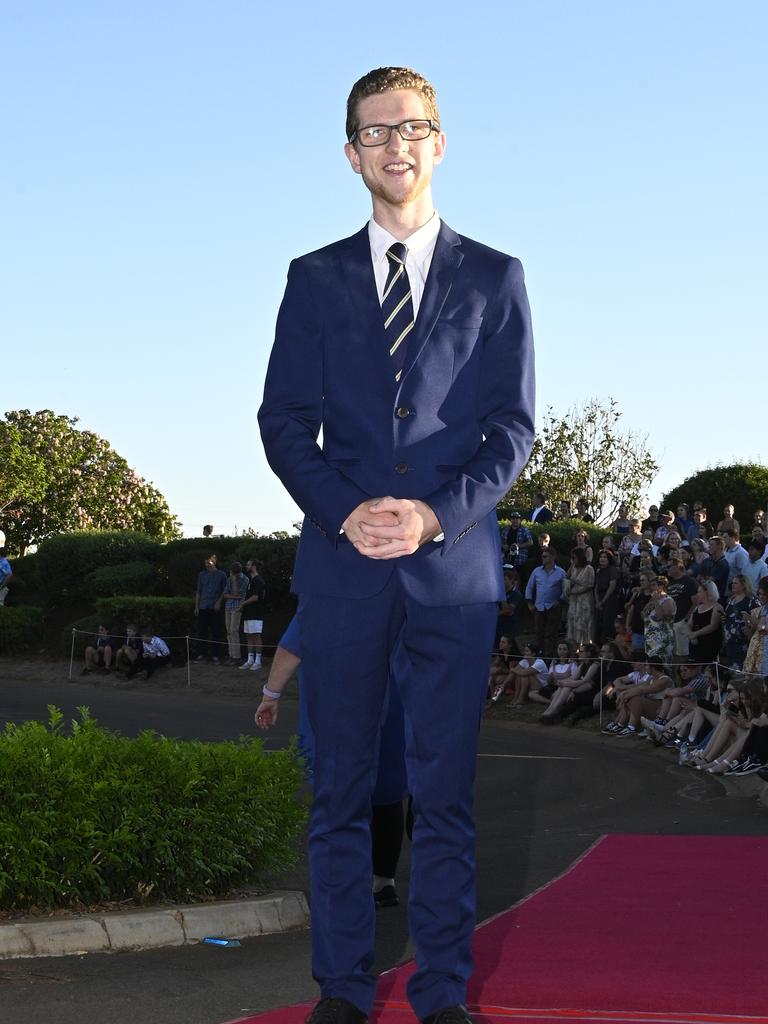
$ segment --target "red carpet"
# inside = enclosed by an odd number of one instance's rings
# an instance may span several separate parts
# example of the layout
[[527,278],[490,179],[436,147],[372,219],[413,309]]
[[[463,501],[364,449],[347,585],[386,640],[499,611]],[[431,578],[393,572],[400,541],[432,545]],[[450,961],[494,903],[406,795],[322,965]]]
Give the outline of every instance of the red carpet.
[[[653,1024],[768,1024],[768,965],[765,914],[768,903],[768,838],[689,836],[626,836],[605,836],[563,875],[514,907],[477,927],[474,943],[475,969],[468,993],[468,1005],[480,1024],[559,1024],[566,1021]],[[372,1024],[415,1024],[406,997],[406,982],[414,968],[410,962],[381,976]],[[239,1024],[301,1024],[312,1003],[251,1017]]]

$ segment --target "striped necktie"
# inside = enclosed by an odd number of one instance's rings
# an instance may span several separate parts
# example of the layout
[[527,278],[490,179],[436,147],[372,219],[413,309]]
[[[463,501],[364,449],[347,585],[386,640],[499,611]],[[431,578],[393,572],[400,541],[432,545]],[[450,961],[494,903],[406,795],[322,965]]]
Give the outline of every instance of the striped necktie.
[[386,254],[389,264],[389,270],[382,301],[385,331],[395,374],[395,381],[399,381],[404,363],[408,335],[413,328],[415,320],[410,283],[405,265],[407,249],[403,243],[397,242],[390,247]]

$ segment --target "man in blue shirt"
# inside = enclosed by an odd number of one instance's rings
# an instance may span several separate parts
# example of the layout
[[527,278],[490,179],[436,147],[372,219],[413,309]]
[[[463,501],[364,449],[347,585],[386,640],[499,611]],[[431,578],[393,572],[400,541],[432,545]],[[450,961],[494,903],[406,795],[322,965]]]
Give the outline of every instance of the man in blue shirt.
[[0,547],[0,605],[4,605],[9,589],[7,584],[13,574],[11,566],[6,556],[6,551],[5,547]]
[[525,594],[529,609],[534,613],[534,623],[537,647],[548,657],[553,657],[555,653],[562,612],[563,584],[566,574],[562,567],[558,566],[555,561],[555,552],[553,548],[547,547],[541,551],[542,564],[534,569],[528,582]]
[[198,618],[199,648],[198,661],[209,659],[215,663],[219,663],[216,644],[220,635],[221,601],[227,585],[227,574],[217,568],[214,556],[209,556],[205,562],[205,568],[198,574],[194,614]]

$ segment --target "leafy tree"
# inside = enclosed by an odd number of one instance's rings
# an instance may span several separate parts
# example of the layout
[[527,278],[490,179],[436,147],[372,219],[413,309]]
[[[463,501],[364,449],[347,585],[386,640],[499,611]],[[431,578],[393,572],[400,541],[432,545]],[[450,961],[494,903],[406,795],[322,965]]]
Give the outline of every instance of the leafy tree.
[[42,498],[45,490],[45,463],[40,454],[25,447],[22,431],[13,423],[0,421],[0,520],[5,511],[15,504],[38,501]]
[[0,522],[6,534],[8,548],[21,554],[28,546],[54,534],[83,529],[135,529],[163,541],[179,535],[179,526],[161,493],[137,474],[111,447],[108,442],[93,432],[76,429],[77,419],[44,410],[35,413],[22,410],[5,413],[5,421],[0,421],[0,497]]
[[743,533],[747,534],[751,531],[754,510],[765,509],[768,501],[768,466],[752,463],[737,463],[726,466],[719,465],[698,471],[663,496],[661,506],[675,510],[679,503],[684,502],[692,506],[695,501],[701,501],[708,510],[708,517],[713,526],[722,518],[722,510],[726,504],[734,504],[735,514]]
[[584,497],[590,502],[590,512],[598,523],[612,523],[621,504],[626,503],[631,511],[638,510],[648,487],[660,468],[648,449],[647,436],[623,430],[620,425],[621,415],[616,401],[610,397],[606,403],[592,397],[582,407],[574,406],[561,418],[556,417],[551,407],[547,409],[544,425],[535,440],[530,458],[520,477],[499,507],[500,515],[507,516],[513,507],[523,511],[534,506],[534,493],[543,492],[554,510],[561,501],[568,501],[573,509],[578,497]]

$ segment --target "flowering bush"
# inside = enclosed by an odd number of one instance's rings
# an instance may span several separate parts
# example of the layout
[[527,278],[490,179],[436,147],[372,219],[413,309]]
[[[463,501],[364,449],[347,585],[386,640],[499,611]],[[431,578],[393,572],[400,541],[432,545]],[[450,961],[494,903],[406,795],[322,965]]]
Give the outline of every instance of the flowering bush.
[[127,462],[113,450],[107,441],[93,432],[76,430],[77,419],[44,410],[35,413],[21,410],[6,413],[4,421],[0,421],[0,463],[12,467],[0,483],[0,521],[7,537],[7,546],[13,553],[23,553],[28,546],[56,533],[89,529],[136,529],[163,541],[179,535],[179,526],[161,493],[129,467]]

